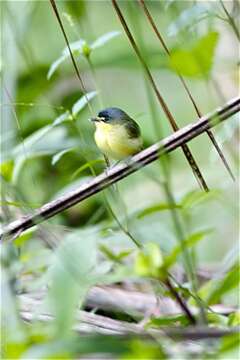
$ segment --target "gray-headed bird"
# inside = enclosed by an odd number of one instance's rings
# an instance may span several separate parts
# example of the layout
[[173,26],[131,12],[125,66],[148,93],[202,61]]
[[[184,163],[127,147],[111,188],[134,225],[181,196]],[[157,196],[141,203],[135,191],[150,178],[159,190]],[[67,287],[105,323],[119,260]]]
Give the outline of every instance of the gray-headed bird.
[[96,143],[98,147],[104,155],[110,158],[117,160],[121,160],[128,157],[133,155],[139,152],[142,148],[143,143],[140,129],[137,123],[128,115],[122,110],[118,108],[113,107],[111,108],[107,108],[99,112],[97,117],[90,119],[95,123],[96,127],[95,135],[94,135]]

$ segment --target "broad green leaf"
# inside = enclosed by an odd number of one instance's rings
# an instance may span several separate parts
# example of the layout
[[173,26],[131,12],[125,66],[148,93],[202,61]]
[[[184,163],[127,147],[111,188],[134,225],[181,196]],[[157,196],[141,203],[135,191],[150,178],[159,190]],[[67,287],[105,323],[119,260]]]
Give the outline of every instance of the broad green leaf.
[[162,345],[160,342],[152,343],[154,342],[143,341],[139,339],[135,338],[131,339],[130,340],[130,350],[125,354],[126,355],[120,358],[123,360],[151,360],[155,360],[159,359],[164,360],[169,358],[169,357],[166,353],[165,349],[163,349]]
[[214,304],[219,302],[224,295],[235,288],[239,286],[240,266],[239,264],[237,264],[227,273],[225,275],[223,279],[217,280],[212,280],[211,283],[212,285],[208,292],[207,297],[207,301],[209,305]]
[[60,65],[62,63],[69,57],[65,54],[66,55],[63,55],[51,64],[51,65],[47,74],[47,79],[49,80],[55,72]]
[[231,326],[240,326],[240,311],[237,311],[231,314],[230,315],[228,319],[228,325]]
[[234,359],[238,360],[239,359],[239,355],[240,341],[239,333],[235,333],[237,334],[228,335],[223,337],[221,341],[219,352],[219,357],[217,357],[224,360],[229,359],[234,360]]
[[52,312],[55,317],[54,325],[58,336],[63,336],[70,333],[73,323],[76,306],[81,304],[89,288],[92,284],[94,274],[93,273],[94,267],[97,266],[97,250],[95,237],[90,232],[82,230],[77,230],[66,236],[66,237],[56,252],[54,263],[50,270],[51,286],[49,293],[49,302],[51,306]]
[[75,147],[71,147],[71,148],[63,150],[55,154],[52,158],[51,164],[54,165],[67,153],[74,151],[77,148]]
[[71,180],[75,179],[81,172],[87,169],[92,167],[94,165],[98,163],[103,163],[104,165],[105,161],[101,159],[95,159],[97,160],[93,160],[86,163],[76,170],[71,177]]
[[162,211],[174,209],[181,208],[181,206],[176,204],[177,205],[163,203],[159,203],[161,204],[158,204],[148,207],[144,209],[138,213],[137,218],[141,219],[142,218],[149,215],[153,214],[153,213]]
[[122,33],[119,31],[112,31],[110,32],[105,34],[101,36],[91,44],[91,49],[95,49],[100,47],[104,45],[109,41],[115,37],[120,35]]
[[141,276],[148,276],[159,277],[161,268],[163,263],[163,259],[161,251],[158,245],[154,243],[147,243],[143,250],[139,250],[136,257],[135,262],[135,266],[134,266],[136,274],[140,275]]
[[184,210],[191,210],[193,207],[198,205],[204,202],[214,200],[219,199],[221,195],[221,192],[218,190],[211,190],[208,192],[204,192],[197,190],[193,190],[195,191],[188,192],[182,199],[180,205]]
[[84,108],[88,103],[91,100],[97,95],[97,91],[94,91],[87,93],[84,95],[73,105],[72,110],[73,115],[76,116],[80,111],[84,109]]
[[195,45],[191,49],[187,50],[181,49],[173,51],[172,52],[170,60],[170,67],[175,71],[180,72],[183,76],[194,77],[207,77],[212,69],[214,58],[215,51],[219,36],[217,32],[211,32],[199,39]]
[[184,240],[182,245],[180,245],[180,244],[174,247],[170,254],[165,257],[164,260],[164,268],[167,269],[173,265],[177,260],[178,256],[182,253],[184,248],[189,248],[194,246],[195,245],[206,236],[213,231],[209,229],[210,230],[207,230],[195,233],[191,235],[186,239]]

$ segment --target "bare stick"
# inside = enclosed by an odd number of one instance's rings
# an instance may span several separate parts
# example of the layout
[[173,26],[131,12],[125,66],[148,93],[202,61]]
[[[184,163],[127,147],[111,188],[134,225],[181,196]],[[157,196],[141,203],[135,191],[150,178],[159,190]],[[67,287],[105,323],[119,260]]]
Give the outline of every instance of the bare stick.
[[172,134],[161,141],[152,145],[144,150],[133,156],[130,162],[117,165],[108,171],[99,175],[90,181],[84,184],[74,191],[72,191],[49,203],[36,210],[35,212],[9,224],[1,233],[1,239],[6,239],[10,235],[18,235],[23,231],[57,214],[83,200],[97,193],[118,181],[133,173],[167,153],[172,151],[194,138],[203,133],[208,129],[225,120],[240,111],[240,97],[236,97],[229,102],[222,108],[220,108],[209,114],[203,117],[198,121],[188,125]]
[[[166,43],[156,25],[153,18],[148,9],[144,1],[145,0],[139,0],[140,3],[146,16],[154,31],[162,46],[169,57],[171,56],[169,49],[166,44]],[[233,180],[235,182],[235,178],[227,161],[213,134],[211,130],[207,130],[206,132],[208,135],[212,143],[219,155],[225,167]],[[184,79],[181,74],[177,71],[177,74],[195,110],[199,118],[202,116],[202,115],[189,89]]]
[[[118,338],[122,337],[123,339],[127,336],[134,336],[152,338],[153,336],[156,340],[164,336],[168,336],[180,340],[194,340],[214,338],[220,338],[227,335],[236,334],[239,332],[239,327],[235,327],[227,329],[212,328],[204,326],[204,327],[197,326],[191,327],[162,327],[161,329],[153,328],[144,329],[139,323],[133,323],[112,319],[108,317],[84,311],[78,310],[76,312],[76,322],[73,328],[78,334],[91,334],[95,333],[107,335],[118,336]],[[35,300],[25,295],[20,295],[18,298],[21,318],[25,321],[30,322],[38,321],[45,322],[53,321],[55,319],[48,310],[41,310],[41,302]]]

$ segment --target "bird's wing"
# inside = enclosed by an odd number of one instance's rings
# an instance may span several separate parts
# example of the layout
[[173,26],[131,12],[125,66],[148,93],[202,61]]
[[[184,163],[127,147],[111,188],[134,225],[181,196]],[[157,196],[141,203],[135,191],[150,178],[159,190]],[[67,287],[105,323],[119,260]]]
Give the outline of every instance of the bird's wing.
[[125,127],[128,133],[129,138],[136,138],[140,137],[141,133],[139,125],[132,119],[131,118],[126,122]]

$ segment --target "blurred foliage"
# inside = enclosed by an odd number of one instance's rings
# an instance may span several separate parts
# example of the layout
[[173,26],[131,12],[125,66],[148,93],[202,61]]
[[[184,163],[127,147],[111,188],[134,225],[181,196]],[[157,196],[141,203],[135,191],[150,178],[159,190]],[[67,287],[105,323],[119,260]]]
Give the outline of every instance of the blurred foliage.
[[[237,188],[228,176],[207,137],[202,136],[193,141],[190,146],[211,189],[209,193],[201,192],[180,150],[176,151],[166,159],[169,177],[165,179],[158,163],[152,164],[120,182],[117,190],[109,189],[78,204],[42,224],[23,233],[15,241],[3,244],[1,254],[1,330],[2,358],[72,359],[98,355],[121,359],[138,359],[197,358],[203,354],[205,358],[237,358],[238,339],[233,335],[210,343],[204,340],[193,347],[164,335],[158,340],[153,338],[140,340],[137,336],[125,337],[98,335],[80,337],[72,328],[76,323],[76,309],[85,309],[86,294],[92,286],[111,284],[167,296],[171,296],[161,284],[175,267],[182,273],[184,253],[190,254],[193,269],[214,270],[214,277],[198,285],[197,296],[201,297],[209,325],[221,328],[229,328],[239,325],[238,298],[239,274],[237,242],[238,220]],[[2,23],[3,37],[1,66],[2,86],[1,112],[2,116],[1,159],[0,169],[2,191],[0,221],[3,225],[68,192],[77,188],[105,170],[105,163],[94,142],[92,125],[88,120],[103,107],[116,106],[122,108],[137,120],[141,128],[145,147],[170,133],[168,124],[150,90],[146,95],[142,71],[110,2],[65,0],[56,2],[85,86],[86,94],[82,89],[76,75],[63,37],[49,2],[43,1],[1,1],[3,16]],[[169,60],[156,38],[140,7],[133,3],[134,12],[130,13],[128,2],[118,2],[137,40],[139,33],[145,46],[144,57],[180,127],[196,119],[196,115],[177,78],[176,71],[186,77],[191,93],[204,114],[237,94],[239,66],[236,38],[232,24],[219,3],[210,1],[145,1],[172,54]],[[213,130],[235,174],[238,166],[238,125],[235,117]],[[146,329],[167,326],[189,326],[189,321],[185,314],[160,316],[153,314],[146,322]],[[26,310],[23,315],[33,317],[25,322],[20,315],[20,295],[29,293],[44,294],[42,303],[31,313]],[[187,273],[177,290],[189,305],[197,305],[196,298]],[[234,308],[230,316],[216,314],[208,307],[217,304]],[[240,4],[230,1],[226,5],[234,22],[237,18]],[[175,202],[169,200],[164,191],[167,180]],[[143,245],[139,250],[128,236],[128,232]],[[55,318],[42,321],[38,320],[38,315],[47,313]],[[183,235],[179,236],[173,221],[177,217]],[[155,118],[161,123],[161,134],[156,133]],[[152,118],[149,103],[150,97],[156,117]],[[139,321],[126,312],[132,322]],[[142,31],[137,33],[137,23]],[[117,314],[106,314],[117,318]]]

